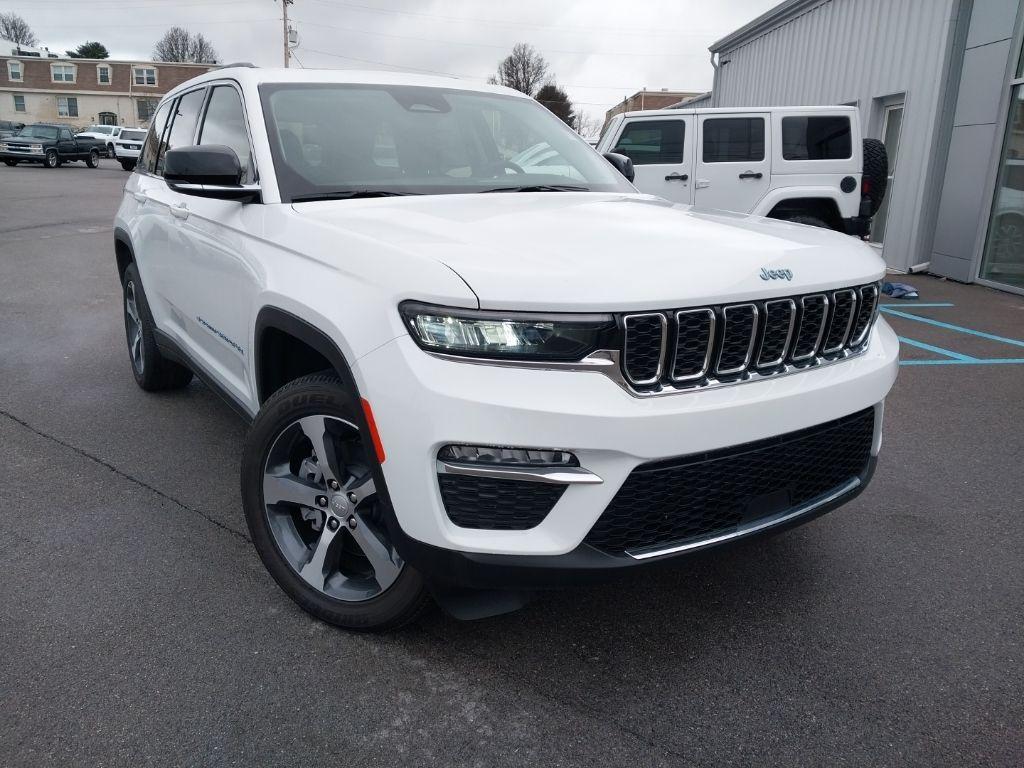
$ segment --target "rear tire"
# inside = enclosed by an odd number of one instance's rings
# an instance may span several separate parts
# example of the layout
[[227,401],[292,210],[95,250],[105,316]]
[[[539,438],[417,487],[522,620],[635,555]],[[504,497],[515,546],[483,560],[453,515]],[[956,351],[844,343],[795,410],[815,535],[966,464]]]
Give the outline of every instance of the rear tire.
[[130,172],[134,170],[135,166],[135,162],[130,161],[126,160],[121,160],[120,163],[123,170]]
[[332,372],[301,377],[280,389],[263,405],[247,437],[241,466],[241,481],[244,510],[253,543],[267,570],[287,595],[308,613],[330,624],[356,631],[384,631],[397,629],[416,620],[432,604],[422,578],[394,550],[387,532],[389,510],[373,486],[373,471],[377,465],[370,437],[362,433],[359,403]]
[[785,217],[784,221],[827,229],[832,229],[826,222],[821,219],[811,215],[801,214],[796,214]]
[[187,385],[194,375],[191,370],[162,356],[157,346],[153,331],[155,326],[136,266],[133,262],[127,267],[123,279],[123,299],[126,336],[133,375],[139,387],[147,391],[158,391],[178,389]]
[[868,190],[862,195],[871,201],[870,215],[874,215],[880,208],[887,190],[888,172],[888,164],[887,151],[883,142],[878,139],[863,139],[863,163],[862,190]]
[[95,169],[99,167],[99,151],[95,150],[91,150],[86,160],[87,167]]

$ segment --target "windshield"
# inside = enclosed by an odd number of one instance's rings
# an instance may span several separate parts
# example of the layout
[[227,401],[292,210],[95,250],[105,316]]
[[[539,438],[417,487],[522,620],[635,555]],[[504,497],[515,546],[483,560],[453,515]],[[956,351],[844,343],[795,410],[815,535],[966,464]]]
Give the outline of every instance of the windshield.
[[283,201],[349,192],[391,194],[457,194],[526,187],[531,188],[635,192],[624,178],[558,118],[536,102],[517,97],[440,88],[374,85],[265,84],[259,88]]
[[147,133],[145,131],[125,130],[120,135],[120,139],[123,141],[143,141]]
[[17,136],[24,138],[34,138],[48,140],[57,140],[58,128],[50,126],[31,125],[25,127],[20,130]]

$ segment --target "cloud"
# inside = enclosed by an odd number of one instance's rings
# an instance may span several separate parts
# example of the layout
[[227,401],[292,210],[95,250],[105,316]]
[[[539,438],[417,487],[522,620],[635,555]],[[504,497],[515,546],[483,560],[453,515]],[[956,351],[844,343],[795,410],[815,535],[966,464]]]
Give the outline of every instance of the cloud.
[[[442,73],[483,81],[516,42],[529,42],[547,58],[557,81],[579,107],[596,116],[640,88],[702,91],[711,87],[712,74],[707,45],[769,9],[777,0],[632,0],[520,0],[513,4],[482,3],[477,0],[296,0],[288,9],[301,36],[295,62],[309,68],[404,69]],[[181,25],[212,40],[222,61],[249,61],[260,66],[282,65],[281,0],[90,0],[81,3],[62,0],[27,0],[6,7],[24,16],[44,44],[60,53],[90,39],[105,43],[114,58],[149,58],[155,41],[172,25]]]

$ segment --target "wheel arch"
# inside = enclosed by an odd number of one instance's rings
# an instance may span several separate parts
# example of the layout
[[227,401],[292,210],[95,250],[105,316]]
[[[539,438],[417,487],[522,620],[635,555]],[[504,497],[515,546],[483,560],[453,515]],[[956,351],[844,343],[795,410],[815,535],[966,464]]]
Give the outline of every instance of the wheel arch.
[[766,215],[769,218],[784,219],[791,215],[800,214],[809,215],[820,219],[826,223],[830,228],[840,232],[845,232],[842,216],[837,201],[831,197],[810,196],[806,197],[789,198],[778,201]]
[[278,307],[268,305],[263,307],[257,315],[254,334],[254,367],[257,401],[261,405],[282,386],[295,378],[329,368],[333,370],[353,394],[358,394],[350,367],[342,351],[328,335],[308,321]]
[[129,235],[123,228],[117,227],[114,232],[114,237],[115,253],[119,280],[123,285],[125,271],[129,265],[135,261],[134,249]]

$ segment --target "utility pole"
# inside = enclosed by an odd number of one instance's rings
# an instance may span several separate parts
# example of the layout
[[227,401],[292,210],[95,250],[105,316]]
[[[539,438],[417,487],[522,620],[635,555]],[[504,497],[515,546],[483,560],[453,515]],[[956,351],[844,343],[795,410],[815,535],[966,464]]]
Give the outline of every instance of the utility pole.
[[288,68],[290,64],[289,27],[288,16],[288,6],[294,3],[294,0],[281,0],[282,4],[283,37],[284,55],[284,67]]

